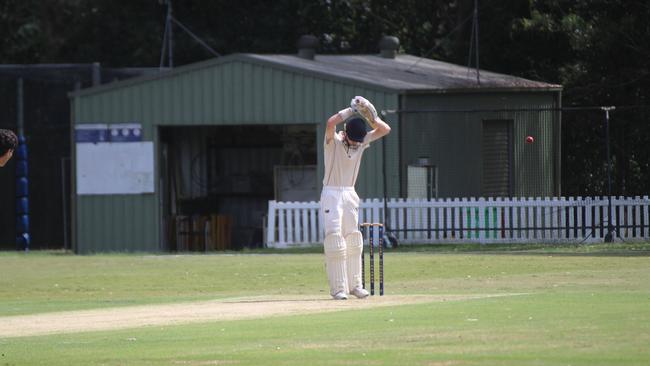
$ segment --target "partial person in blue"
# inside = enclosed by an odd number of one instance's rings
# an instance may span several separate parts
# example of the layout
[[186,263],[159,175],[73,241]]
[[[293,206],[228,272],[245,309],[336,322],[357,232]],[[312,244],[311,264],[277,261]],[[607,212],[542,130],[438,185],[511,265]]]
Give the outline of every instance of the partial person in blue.
[[11,158],[18,144],[18,140],[16,135],[10,130],[0,129],[0,167],[4,167]]

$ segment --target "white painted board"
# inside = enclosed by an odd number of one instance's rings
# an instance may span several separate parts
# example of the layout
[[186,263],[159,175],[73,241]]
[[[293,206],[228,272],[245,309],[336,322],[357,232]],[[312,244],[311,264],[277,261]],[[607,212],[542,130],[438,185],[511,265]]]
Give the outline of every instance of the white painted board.
[[140,194],[154,192],[154,153],[153,142],[98,143],[76,143],[76,172],[77,194],[82,195]]

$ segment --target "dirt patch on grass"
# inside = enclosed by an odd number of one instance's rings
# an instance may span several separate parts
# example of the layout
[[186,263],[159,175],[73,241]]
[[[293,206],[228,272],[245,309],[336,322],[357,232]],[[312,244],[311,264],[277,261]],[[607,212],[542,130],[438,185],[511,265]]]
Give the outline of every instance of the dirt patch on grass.
[[49,334],[112,330],[152,326],[262,318],[274,316],[281,316],[351,310],[432,302],[457,301],[499,296],[507,296],[513,294],[482,294],[480,295],[423,295],[370,297],[365,299],[352,299],[345,301],[334,301],[329,298],[291,296],[279,297],[252,297],[184,303],[123,307],[116,308],[48,313],[18,316],[0,317],[0,338],[45,335]]

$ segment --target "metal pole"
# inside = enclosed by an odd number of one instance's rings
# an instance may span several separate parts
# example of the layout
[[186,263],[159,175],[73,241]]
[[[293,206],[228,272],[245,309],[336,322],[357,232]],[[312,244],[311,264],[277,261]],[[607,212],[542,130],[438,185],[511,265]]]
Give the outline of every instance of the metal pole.
[[24,90],[23,85],[23,77],[17,79],[17,130],[18,136],[24,136],[24,117],[23,90]]
[[480,85],[480,81],[479,58],[479,31],[478,26],[479,28],[478,19],[478,0],[475,0],[474,5],[474,19],[475,45],[476,49],[475,50],[476,74],[477,84]]
[[165,27],[163,35],[162,43],[162,47],[160,57],[159,69],[162,70],[164,66],[164,58],[166,51],[168,33],[169,21],[165,20]]
[[215,56],[220,56],[220,54],[213,49],[208,45],[201,39],[192,32],[180,22],[176,19],[172,17],[172,21],[188,34],[198,43]]
[[101,85],[101,64],[98,62],[94,62],[92,65],[92,86],[97,86]]
[[168,48],[168,54],[169,68],[173,68],[173,35],[172,12],[172,2],[173,1],[169,0],[167,1],[168,9],[167,17],[168,27],[168,43],[169,41]]
[[69,247],[68,244],[68,219],[67,198],[66,169],[66,160],[71,159],[67,157],[61,157],[61,170],[62,192],[62,203],[63,225],[64,247],[64,251],[67,251]]
[[22,78],[17,78],[17,132],[19,145],[15,151],[16,169],[16,243],[17,247],[22,246],[25,252],[29,252],[30,246],[29,211],[29,191],[27,145],[24,133],[24,87]]
[[605,131],[606,147],[607,169],[607,173],[608,187],[607,191],[608,195],[608,229],[604,241],[608,243],[613,241],[612,215],[611,188],[611,160],[610,145],[609,110],[615,110],[614,106],[609,107],[602,107],[602,109],[605,113]]
[[382,140],[382,163],[383,195],[384,201],[383,224],[387,225],[388,212],[387,197],[387,182],[386,173],[387,175],[386,166],[386,136]]

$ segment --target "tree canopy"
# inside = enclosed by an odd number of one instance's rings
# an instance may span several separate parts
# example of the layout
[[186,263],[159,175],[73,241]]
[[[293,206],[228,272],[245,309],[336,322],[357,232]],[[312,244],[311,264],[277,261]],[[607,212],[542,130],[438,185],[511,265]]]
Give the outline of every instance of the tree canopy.
[[[644,0],[505,0],[482,0],[478,2],[480,68],[563,85],[563,105],[588,105],[647,106],[650,102],[650,41],[650,3]],[[302,34],[313,34],[320,39],[322,54],[375,53],[380,35],[395,35],[401,40],[401,52],[461,64],[469,64],[474,0],[274,0],[178,0],[172,2],[174,17],[221,55],[239,52],[268,53],[294,53],[296,41]],[[0,4],[0,64],[100,62],[108,67],[159,66],[168,0],[2,0]],[[603,154],[603,114],[563,115],[563,171],[564,195],[603,194],[603,181],[606,158]],[[612,114],[612,158],[617,194],[647,194],[650,187],[650,154],[645,142],[650,131],[647,108],[629,108]],[[181,65],[214,57],[176,25],[174,31],[174,65]]]

